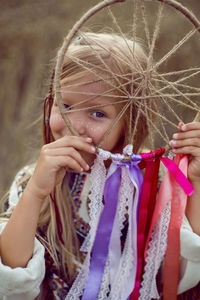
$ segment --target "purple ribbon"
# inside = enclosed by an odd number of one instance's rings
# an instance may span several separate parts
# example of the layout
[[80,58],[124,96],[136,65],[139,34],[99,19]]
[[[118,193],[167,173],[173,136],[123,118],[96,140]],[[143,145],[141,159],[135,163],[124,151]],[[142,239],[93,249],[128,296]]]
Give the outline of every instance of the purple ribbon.
[[110,239],[116,211],[117,207],[117,202],[120,183],[121,173],[121,168],[117,168],[115,172],[108,178],[105,184],[104,191],[104,197],[105,203],[103,211],[101,215],[93,247],[92,256],[90,266],[89,274],[85,289],[81,300],[93,300],[97,297],[101,282],[104,270],[105,263],[107,258]]
[[128,162],[124,162],[117,165],[117,169],[107,179],[105,183],[104,192],[104,198],[105,204],[99,222],[93,246],[89,272],[88,278],[85,289],[83,293],[82,300],[96,300],[100,287],[104,271],[106,260],[108,255],[110,240],[114,222],[115,216],[117,209],[118,197],[120,185],[121,177],[121,166],[128,165],[129,167],[129,176],[133,176],[135,181],[138,183],[139,187],[141,187],[142,181],[142,173],[137,165],[141,160],[141,156],[137,155],[132,156],[133,161]]
[[132,183],[134,179],[139,189],[139,197],[137,207],[137,221],[138,223],[139,214],[139,210],[141,197],[142,191],[143,179],[143,175],[139,167],[138,168],[138,163],[140,163],[142,159],[143,158],[139,155],[132,154],[131,156],[133,160],[129,168],[129,174],[130,178],[132,181]]

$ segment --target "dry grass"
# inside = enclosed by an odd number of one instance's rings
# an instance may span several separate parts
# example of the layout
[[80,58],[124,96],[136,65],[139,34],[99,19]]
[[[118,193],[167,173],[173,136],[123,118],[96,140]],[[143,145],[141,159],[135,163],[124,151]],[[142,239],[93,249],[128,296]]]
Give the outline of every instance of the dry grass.
[[[97,3],[97,0],[73,0],[60,1],[56,0],[35,0],[7,1],[5,0],[0,2],[0,9],[1,13],[0,18],[0,56],[1,60],[0,69],[0,95],[1,107],[0,114],[0,138],[1,142],[0,155],[1,170],[0,175],[0,195],[2,195],[8,187],[12,180],[17,170],[29,160],[35,160],[39,148],[42,142],[40,132],[40,116],[42,109],[42,103],[47,91],[48,81],[51,68],[51,62],[55,55],[57,50],[68,30],[77,19],[93,4]],[[198,45],[191,43],[190,47],[180,60],[172,63],[181,65],[187,54],[187,59],[198,60],[199,54]],[[196,15],[200,17],[200,4],[199,0],[181,1],[193,10]],[[167,32],[174,31],[174,20],[169,16],[169,28],[165,28]],[[166,35],[161,37],[160,43],[164,48],[167,41]],[[177,31],[183,30],[180,23],[180,28],[176,28]]]

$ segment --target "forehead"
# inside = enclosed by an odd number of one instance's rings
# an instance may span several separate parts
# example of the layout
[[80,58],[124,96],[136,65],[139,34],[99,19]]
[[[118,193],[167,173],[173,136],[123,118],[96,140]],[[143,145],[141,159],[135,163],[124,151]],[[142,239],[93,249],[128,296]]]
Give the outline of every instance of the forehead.
[[104,104],[113,102],[112,95],[114,93],[112,90],[112,86],[105,82],[104,79],[100,78],[91,78],[91,76],[86,77],[76,80],[68,82],[65,82],[61,87],[62,97],[64,101],[66,100],[70,102],[77,103],[81,102],[86,101],[86,103],[91,105],[104,103]]

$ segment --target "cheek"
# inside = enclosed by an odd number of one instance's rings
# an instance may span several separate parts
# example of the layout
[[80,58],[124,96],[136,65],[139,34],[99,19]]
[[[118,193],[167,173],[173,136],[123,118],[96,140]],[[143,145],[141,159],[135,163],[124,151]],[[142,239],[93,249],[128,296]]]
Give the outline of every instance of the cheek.
[[106,138],[101,147],[105,150],[112,151],[114,151],[114,153],[123,151],[122,150],[124,137],[124,129],[122,125],[120,124],[116,125],[118,126],[114,126],[114,128],[112,128],[111,132]]
[[60,114],[60,113],[52,111],[50,118],[50,127],[53,133],[54,132],[58,132],[64,128],[65,126],[65,124]]
[[94,140],[92,141],[96,144],[98,144],[98,143],[105,133],[108,127],[103,124],[91,124],[90,121],[87,125],[87,130],[88,136],[89,136]]

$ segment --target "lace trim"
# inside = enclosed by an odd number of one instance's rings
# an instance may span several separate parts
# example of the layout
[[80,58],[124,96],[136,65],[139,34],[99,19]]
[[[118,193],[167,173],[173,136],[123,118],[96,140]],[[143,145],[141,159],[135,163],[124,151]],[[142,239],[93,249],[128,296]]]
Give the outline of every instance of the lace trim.
[[[119,264],[118,271],[115,278],[116,278],[111,288],[111,299],[121,299],[120,295],[124,293],[123,290],[127,285],[127,282],[133,282],[134,276],[131,279],[131,281],[128,280],[132,270],[134,269],[134,265],[136,265],[136,261],[133,261],[134,254],[133,253],[132,241],[134,237],[134,234],[131,227],[129,221],[129,225],[126,239],[123,252]],[[120,222],[120,229],[124,228],[123,227],[123,222],[125,219],[125,214],[127,214],[130,221],[132,217],[133,207],[133,198],[134,188],[133,184],[130,179],[126,168],[122,168],[122,176],[120,192],[120,199],[118,213],[119,218]],[[124,208],[128,207],[128,209]]]
[[87,255],[80,271],[76,278],[65,299],[66,300],[79,300],[82,294],[85,284],[88,274],[90,259],[91,258]]
[[91,174],[92,181],[89,196],[90,201],[89,206],[89,213],[90,221],[89,223],[90,229],[89,233],[84,242],[81,248],[81,251],[86,252],[90,251],[93,244],[99,220],[103,207],[103,194],[104,186],[106,178],[106,169],[104,164],[104,160],[108,158],[106,158],[98,155],[92,167]]
[[102,211],[103,207],[103,191],[106,178],[106,169],[104,164],[104,160],[108,158],[110,154],[104,151],[99,155],[97,156],[91,170],[91,175],[92,181],[90,193],[89,195],[90,201],[89,207],[90,211],[89,213],[90,217],[90,223],[89,221],[90,230],[80,250],[87,253],[85,260],[82,267],[71,288],[65,300],[78,300],[82,293],[88,276],[90,261],[90,255],[92,248],[95,236],[100,215]]
[[160,297],[157,288],[156,280],[156,276],[161,265],[163,261],[166,250],[167,244],[167,235],[170,218],[171,210],[171,200],[164,210],[159,221],[156,225],[152,234],[150,243],[149,244],[149,248],[147,251],[146,265],[145,266],[142,284],[141,283],[140,295],[139,299],[142,300],[160,299]]
[[[90,220],[89,224],[91,229],[80,250],[87,252],[85,260],[82,267],[71,288],[65,300],[78,300],[82,294],[88,277],[90,262],[90,255],[95,237],[99,220],[103,207],[103,198],[104,186],[106,178],[106,169],[103,161],[109,158],[107,157],[112,157],[113,164],[109,171],[108,177],[116,170],[116,166],[124,157],[124,155],[116,154],[112,154],[106,151],[100,149],[91,171],[91,176],[92,180],[91,191],[89,197],[91,201],[89,205],[90,211]],[[130,282],[134,284],[133,280],[135,275],[136,265],[137,262],[133,259],[134,255],[133,250],[133,238],[137,239],[137,231],[133,233],[134,230],[136,230],[136,226],[132,226],[130,221],[124,248],[122,253],[118,253],[120,260],[114,261],[116,272],[111,274],[111,265],[113,265],[112,254],[108,256],[105,267],[100,289],[97,300],[114,300],[127,299],[127,294],[132,289]],[[117,228],[119,225],[119,240],[121,231],[123,228],[126,215],[128,215],[129,220],[132,220],[134,211],[136,207],[133,202],[133,197],[135,193],[134,183],[131,180],[129,176],[129,170],[126,166],[122,166],[122,173],[117,212]],[[124,150],[125,156],[128,152],[132,151],[132,147],[127,147]]]
[[110,264],[109,257],[106,262],[106,263],[103,276],[101,285],[99,293],[97,299],[100,300],[109,300],[110,298]]
[[[114,277],[115,278],[111,278],[111,257],[107,258],[106,266],[104,272],[103,278],[98,297],[98,300],[106,300],[104,299],[114,300],[127,299],[127,282],[130,286],[130,282],[133,282],[134,276],[132,272],[136,266],[136,260],[134,263],[133,256],[134,256],[132,244],[133,234],[131,226],[129,226],[125,243],[123,251],[120,258],[117,262],[117,271]],[[117,214],[122,217],[119,221],[120,228],[123,228],[123,220],[125,220],[125,214],[128,214],[129,218],[132,219],[133,203],[133,199],[134,187],[129,177],[126,167],[122,168],[122,176],[119,197],[120,200],[118,205]],[[122,209],[123,206],[127,206],[129,209]]]

